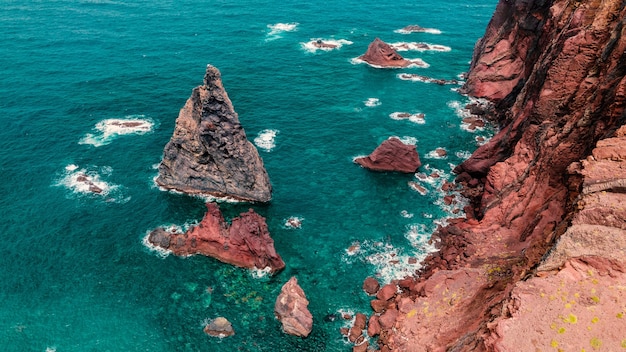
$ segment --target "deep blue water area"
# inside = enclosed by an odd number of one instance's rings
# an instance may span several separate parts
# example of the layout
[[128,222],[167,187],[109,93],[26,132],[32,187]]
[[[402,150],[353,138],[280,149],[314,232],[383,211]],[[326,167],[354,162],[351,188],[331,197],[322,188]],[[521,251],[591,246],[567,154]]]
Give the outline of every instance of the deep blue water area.
[[[451,80],[468,69],[474,44],[483,33],[495,6],[496,0],[360,1],[325,2],[273,1],[66,0],[0,1],[0,204],[2,240],[0,246],[0,351],[349,351],[351,347],[338,332],[349,320],[324,321],[327,314],[369,312],[369,297],[360,289],[365,276],[377,276],[382,283],[416,271],[420,264],[409,264],[409,258],[422,258],[432,247],[427,244],[431,232],[455,207],[444,206],[439,188],[444,180],[452,180],[451,168],[464,160],[477,147],[476,136],[490,137],[490,129],[466,130],[461,123],[467,99],[454,91],[459,85],[442,85],[399,79],[401,72]],[[159,190],[153,183],[164,146],[172,135],[176,117],[194,87],[201,84],[207,63],[216,66],[250,141],[257,144],[275,190],[271,204],[220,203],[227,220],[250,208],[265,216],[276,248],[288,267],[272,278],[199,256],[184,258],[162,255],[143,245],[148,230],[165,225],[187,226],[200,220],[205,212],[204,199]],[[371,172],[352,163],[355,156],[367,155],[391,135],[415,144],[422,160],[422,176]],[[307,295],[314,320],[313,332],[306,340],[284,334],[272,311],[282,285],[294,274]],[[424,59],[429,68],[379,69],[354,61],[377,36],[388,43],[423,42],[450,48],[443,51],[401,51],[401,56]],[[232,322],[236,335],[223,339],[207,336],[202,329],[205,321],[222,315]],[[335,50],[309,50],[305,44],[315,38],[343,45]],[[146,128],[134,131],[116,129],[113,120],[140,120]],[[100,195],[85,190],[76,179],[82,173],[103,191]],[[424,122],[390,118],[395,112],[424,113]],[[439,31],[404,34],[395,31],[412,24]],[[284,225],[289,216],[300,218],[303,226],[297,230]],[[409,186],[412,181],[429,191],[424,196]],[[444,147],[448,156],[439,159],[432,151]]]

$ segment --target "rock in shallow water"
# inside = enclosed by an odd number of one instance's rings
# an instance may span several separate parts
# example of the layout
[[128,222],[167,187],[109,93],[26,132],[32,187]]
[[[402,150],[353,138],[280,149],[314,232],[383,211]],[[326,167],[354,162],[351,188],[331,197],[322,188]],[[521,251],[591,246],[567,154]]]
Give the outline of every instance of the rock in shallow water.
[[235,333],[230,322],[226,318],[222,317],[218,317],[211,321],[205,326],[204,331],[206,333],[209,335],[219,337],[226,337],[234,335]]
[[159,186],[187,193],[233,198],[248,201],[268,202],[271,198],[271,186],[268,175],[256,148],[248,140],[230,100],[222,84],[221,75],[217,68],[208,64],[204,80],[204,84],[193,89],[192,94],[179,114],[173,136],[165,147],[162,161],[159,167],[159,175],[156,181]]
[[277,298],[275,305],[275,312],[276,316],[281,322],[285,333],[296,336],[307,337],[310,333],[312,329],[313,320],[312,316],[307,307],[309,303],[301,287],[298,285],[296,277],[293,277],[282,287],[281,292]]
[[215,258],[223,262],[246,268],[269,269],[272,273],[282,270],[286,265],[280,256],[276,253],[273,240],[270,236],[265,219],[251,209],[246,213],[242,213],[239,217],[232,219],[230,227],[226,222],[221,213],[218,206],[214,203],[207,203],[207,212],[199,225],[190,228],[186,233],[175,232],[160,228],[154,230],[148,235],[148,240],[151,244],[173,252],[178,255],[201,254]]
[[392,137],[386,140],[367,157],[356,158],[355,162],[364,167],[376,171],[392,171],[408,173],[413,173],[421,166],[421,162],[415,146],[405,144],[398,138]]

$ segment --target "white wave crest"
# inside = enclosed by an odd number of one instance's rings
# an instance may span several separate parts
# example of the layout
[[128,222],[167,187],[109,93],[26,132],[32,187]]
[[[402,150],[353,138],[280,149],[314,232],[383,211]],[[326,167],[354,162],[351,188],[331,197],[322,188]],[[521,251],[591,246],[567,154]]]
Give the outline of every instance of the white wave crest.
[[382,104],[378,98],[368,98],[367,100],[363,102],[367,107],[374,107],[379,106]]
[[350,45],[354,43],[350,41],[343,39],[336,40],[334,39],[324,39],[316,38],[305,43],[301,43],[303,49],[309,52],[316,52],[317,50],[330,51],[337,49],[340,49],[344,45]]
[[88,144],[97,147],[109,144],[118,136],[132,134],[145,134],[153,131],[155,125],[154,121],[142,115],[130,115],[123,119],[106,119],[99,122],[95,125],[95,129],[99,132],[95,134],[91,133],[87,133],[79,142],[79,144]]
[[281,38],[281,34],[285,32],[292,32],[297,30],[299,23],[295,22],[285,23],[268,24],[269,31],[267,35],[266,41],[270,41]]
[[403,143],[407,145],[417,145],[418,141],[418,139],[414,137],[408,136],[398,137],[400,136],[393,136],[389,138],[396,138],[400,140]]
[[272,151],[276,146],[275,142],[275,138],[279,131],[277,130],[266,129],[259,132],[257,136],[254,140],[255,145],[260,148],[267,152]]
[[260,279],[269,277],[272,271],[272,268],[268,266],[262,269],[256,268],[252,268],[248,271],[252,277],[256,279]]

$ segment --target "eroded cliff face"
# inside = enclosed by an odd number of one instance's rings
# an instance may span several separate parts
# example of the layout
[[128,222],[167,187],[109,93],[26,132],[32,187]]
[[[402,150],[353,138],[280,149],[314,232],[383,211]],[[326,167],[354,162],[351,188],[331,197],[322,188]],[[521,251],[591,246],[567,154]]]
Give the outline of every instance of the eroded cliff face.
[[[625,2],[614,0],[573,1],[557,0],[501,0],[484,37],[477,45],[464,91],[470,95],[491,100],[496,106],[494,121],[501,127],[498,133],[455,170],[471,195],[476,219],[455,221],[433,235],[440,240],[441,250],[426,259],[426,268],[419,277],[398,282],[399,293],[388,299],[384,309],[373,314],[380,317],[393,315],[396,322],[380,331],[379,342],[382,351],[459,351],[506,350],[503,334],[505,324],[498,321],[517,313],[516,309],[508,309],[514,300],[511,293],[516,284],[535,277],[542,258],[572,223],[583,184],[581,175],[567,171],[570,165],[587,157],[599,140],[613,136],[616,130],[626,122],[626,63]],[[622,174],[610,182],[621,184],[625,181]],[[609,266],[613,272],[622,270],[619,264]],[[626,236],[623,228],[616,227],[619,236]],[[596,265],[593,270],[607,272]]]

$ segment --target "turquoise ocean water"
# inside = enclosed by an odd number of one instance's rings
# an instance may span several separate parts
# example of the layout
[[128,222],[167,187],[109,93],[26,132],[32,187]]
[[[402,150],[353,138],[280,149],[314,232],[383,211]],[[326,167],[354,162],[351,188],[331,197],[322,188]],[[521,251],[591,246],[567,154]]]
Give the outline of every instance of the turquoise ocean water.
[[[318,2],[121,0],[4,1],[0,1],[0,204],[2,241],[0,245],[0,351],[347,351],[351,348],[337,331],[350,321],[324,319],[328,314],[369,312],[369,298],[360,290],[364,277],[374,275],[384,282],[419,268],[408,259],[425,255],[429,233],[449,212],[436,189],[444,179],[453,179],[450,170],[476,148],[475,136],[489,136],[489,130],[469,132],[462,127],[460,108],[468,101],[447,86],[398,79],[398,73],[412,73],[452,80],[467,69],[474,43],[481,36],[497,2],[493,0],[368,1]],[[226,219],[252,208],[266,217],[276,248],[286,262],[286,270],[271,278],[200,256],[185,258],[162,255],[145,247],[143,240],[149,230],[161,225],[189,225],[203,218],[204,200],[162,191],[154,186],[155,168],[172,133],[176,116],[195,86],[200,85],[208,63],[221,69],[224,84],[250,140],[256,141],[274,187],[274,196],[270,205],[222,203]],[[370,172],[352,163],[353,157],[367,154],[391,135],[417,145],[424,175],[439,174],[440,178]],[[284,335],[272,309],[281,286],[294,274],[310,300],[314,323],[313,333],[305,339]],[[422,58],[430,67],[395,70],[376,69],[353,61],[376,36],[389,43],[423,42],[445,46],[444,51],[402,51],[406,58]],[[208,336],[201,330],[205,321],[222,315],[231,321],[237,335],[223,339]],[[116,133],[110,119],[140,119],[147,129],[126,134]],[[343,44],[338,50],[310,51],[303,44],[316,37]],[[81,189],[75,179],[82,172],[105,191],[97,196]],[[424,123],[390,118],[394,112],[425,113]],[[426,33],[401,34],[394,31],[413,24],[439,30]],[[289,216],[302,219],[302,227],[295,230],[284,225]],[[413,180],[429,191],[423,196],[407,184]],[[447,149],[447,158],[435,158],[432,152],[439,147]]]

